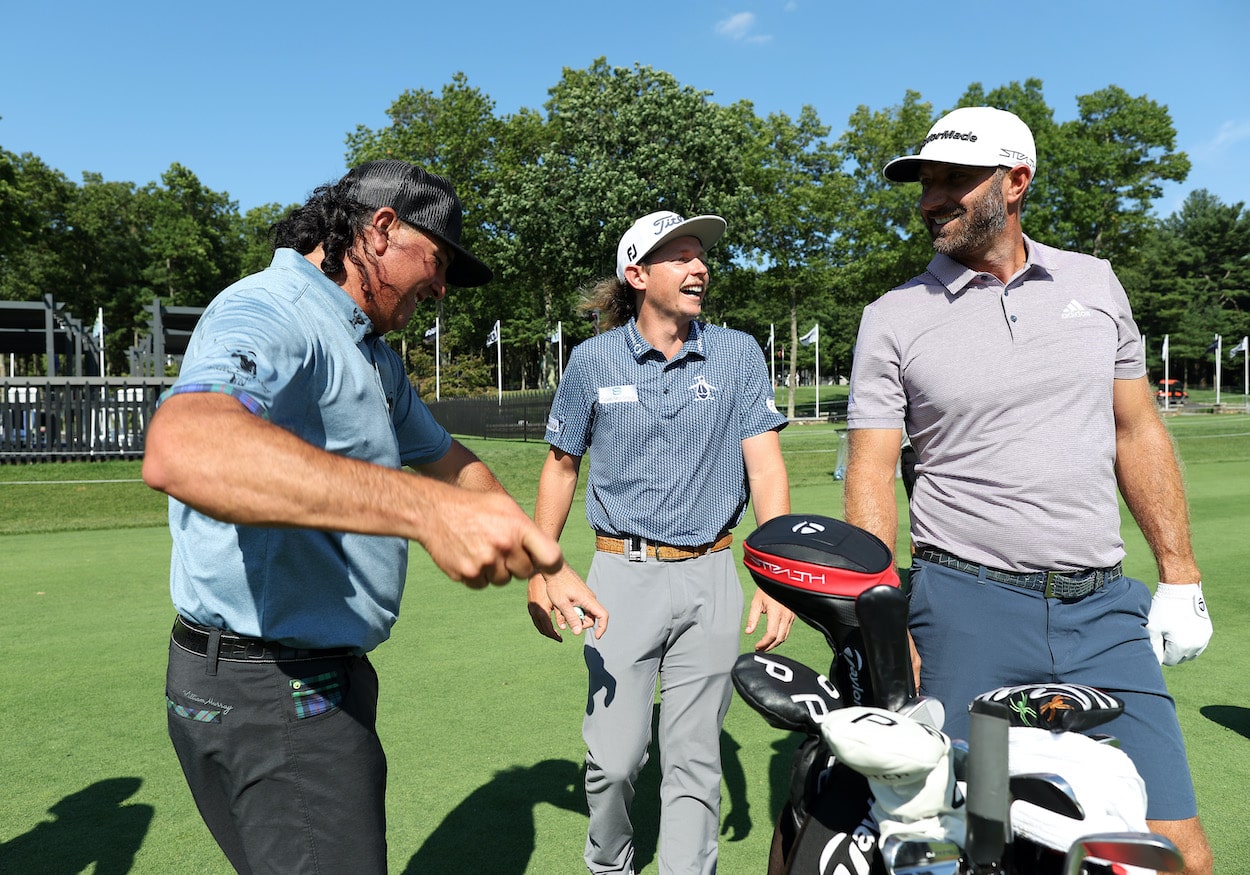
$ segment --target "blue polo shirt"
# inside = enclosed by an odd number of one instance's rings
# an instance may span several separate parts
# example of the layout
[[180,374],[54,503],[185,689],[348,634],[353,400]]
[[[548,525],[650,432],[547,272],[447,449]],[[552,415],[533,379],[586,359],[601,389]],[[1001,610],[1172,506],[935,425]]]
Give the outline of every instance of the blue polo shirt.
[[545,438],[554,447],[573,456],[591,455],[586,492],[586,516],[593,530],[618,536],[635,535],[664,544],[692,547],[709,543],[741,520],[749,498],[741,441],[788,424],[777,410],[762,351],[750,334],[695,322],[681,351],[669,361],[642,337],[633,318],[628,323],[583,342],[573,350],[552,405]]
[[[413,391],[398,355],[387,346],[349,295],[293,249],[278,249],[269,268],[226,288],[208,307],[191,338],[178,380],[168,393],[217,392],[233,395],[248,409],[315,446],[390,468],[434,462],[448,451],[452,440]],[[172,536],[171,593],[177,611],[195,622],[298,647],[321,648],[349,647],[363,654],[387,638],[396,619],[407,570],[406,539],[301,529],[252,527],[216,521],[171,498],[168,511]],[[265,459],[240,456],[240,466],[264,465]]]

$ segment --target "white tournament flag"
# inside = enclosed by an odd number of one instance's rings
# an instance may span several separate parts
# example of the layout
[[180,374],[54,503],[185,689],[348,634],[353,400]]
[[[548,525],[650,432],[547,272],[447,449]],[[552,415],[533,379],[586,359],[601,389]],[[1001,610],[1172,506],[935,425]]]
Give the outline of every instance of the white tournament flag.
[[1250,337],[1244,336],[1239,343],[1229,350],[1229,354],[1230,358],[1235,356],[1238,353],[1246,353],[1250,347],[1248,344]]
[[436,338],[439,332],[439,327],[437,321],[436,321],[435,325],[429,329],[424,332],[424,338],[429,339]]
[[816,344],[815,357],[815,416],[818,420],[820,416],[820,348],[818,341],[819,339],[819,323],[817,323],[806,334],[799,338],[799,343],[804,346]]
[[92,336],[95,340],[99,358],[99,373],[102,377],[106,375],[106,360],[104,352],[104,344],[105,330],[103,312],[102,306],[98,310],[97,318],[92,329]]
[[1167,363],[1169,355],[1169,335],[1165,334],[1161,352],[1161,359]]
[[498,402],[500,406],[502,403],[502,344],[500,341],[500,321],[496,320],[495,324],[488,336],[486,342],[487,348],[493,345],[497,345],[497,370]]
[[562,379],[563,373],[563,352],[562,329],[562,321],[558,321],[556,330],[549,336],[549,342],[558,344],[557,357],[559,378]]

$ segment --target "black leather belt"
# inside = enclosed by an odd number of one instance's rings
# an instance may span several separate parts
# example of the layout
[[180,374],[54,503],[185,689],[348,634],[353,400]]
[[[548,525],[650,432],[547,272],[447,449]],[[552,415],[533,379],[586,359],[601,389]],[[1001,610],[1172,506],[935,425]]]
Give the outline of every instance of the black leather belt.
[[210,655],[211,640],[217,633],[218,641],[216,658],[221,661],[238,662],[261,662],[270,663],[304,661],[349,656],[354,652],[347,648],[321,649],[304,649],[244,636],[191,623],[178,615],[170,635],[174,643],[188,652],[206,657]]
[[1007,584],[1042,593],[1046,598],[1077,599],[1087,596],[1109,582],[1122,577],[1122,563],[1103,569],[1090,569],[1068,572],[1048,571],[1028,573],[1013,572],[996,569],[970,562],[943,551],[931,548],[923,548],[917,552],[917,557],[925,561],[980,577],[983,571],[985,579]]

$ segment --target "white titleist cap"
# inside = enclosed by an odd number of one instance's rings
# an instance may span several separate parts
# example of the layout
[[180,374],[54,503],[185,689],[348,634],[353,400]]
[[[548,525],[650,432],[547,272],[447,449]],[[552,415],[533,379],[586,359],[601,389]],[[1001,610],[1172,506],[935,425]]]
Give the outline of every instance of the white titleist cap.
[[704,251],[711,249],[720,239],[726,228],[726,221],[719,216],[705,215],[686,219],[670,210],[651,213],[637,220],[623,235],[618,245],[616,274],[619,280],[625,281],[625,269],[628,265],[641,263],[648,254],[672,239],[683,236],[693,236],[699,239]]
[[1027,125],[1013,113],[990,107],[965,107],[954,110],[937,121],[929,131],[918,154],[896,158],[887,164],[883,170],[884,177],[895,182],[916,182],[921,162],[936,162],[977,167],[1003,167],[1028,166],[1031,176],[1036,172],[1036,152],[1033,136]]

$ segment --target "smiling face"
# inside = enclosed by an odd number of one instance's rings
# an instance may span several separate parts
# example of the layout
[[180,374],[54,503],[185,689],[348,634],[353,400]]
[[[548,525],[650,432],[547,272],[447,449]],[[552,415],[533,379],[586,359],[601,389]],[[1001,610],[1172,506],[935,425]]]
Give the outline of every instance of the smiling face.
[[419,302],[432,298],[440,299],[446,295],[446,274],[455,252],[437,237],[396,220],[387,224],[383,231],[385,239],[384,251],[379,254],[374,272],[374,286],[363,309],[372,322],[376,331],[383,334],[407,326]]
[[708,285],[709,271],[703,259],[705,253],[699,239],[692,236],[676,237],[649,254],[644,265],[632,265],[627,268],[627,281],[640,292],[638,306],[639,321],[665,320],[679,326],[687,325],[699,316]]
[[919,180],[923,189],[919,204],[922,219],[931,236],[935,250],[965,264],[977,261],[997,245],[1007,227],[1007,210],[1003,181],[1008,172],[1006,168],[986,168],[928,162],[919,170]]

